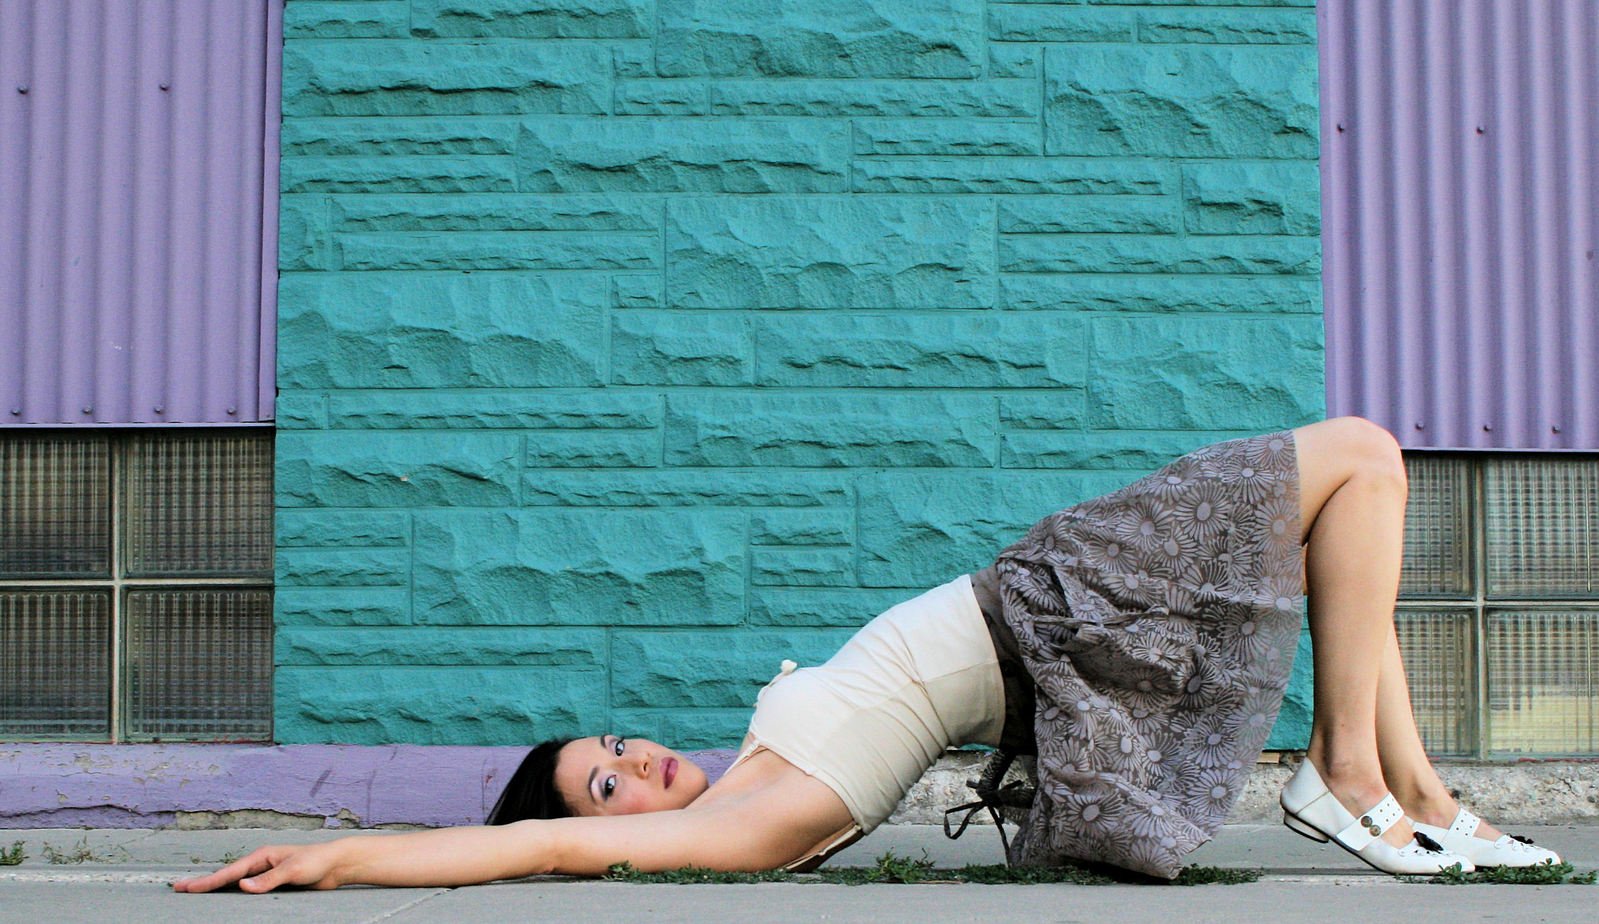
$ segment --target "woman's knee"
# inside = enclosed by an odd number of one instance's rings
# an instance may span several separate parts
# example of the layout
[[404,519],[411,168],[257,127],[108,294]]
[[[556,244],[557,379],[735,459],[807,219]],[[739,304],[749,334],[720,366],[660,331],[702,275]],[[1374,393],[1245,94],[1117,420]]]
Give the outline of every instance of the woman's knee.
[[1340,462],[1347,470],[1348,480],[1360,480],[1371,485],[1385,487],[1403,492],[1408,491],[1408,478],[1400,446],[1392,434],[1378,424],[1361,417],[1350,416],[1329,420],[1324,423],[1337,429],[1329,443],[1340,457]]

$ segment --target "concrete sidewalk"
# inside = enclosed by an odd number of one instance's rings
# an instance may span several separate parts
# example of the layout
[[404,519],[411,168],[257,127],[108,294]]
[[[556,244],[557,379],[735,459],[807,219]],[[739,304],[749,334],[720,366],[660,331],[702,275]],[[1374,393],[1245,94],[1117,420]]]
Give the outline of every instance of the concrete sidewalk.
[[[1278,826],[1233,825],[1192,857],[1196,865],[1266,869],[1263,880],[1248,885],[1185,888],[1153,885],[1080,886],[878,885],[854,887],[806,883],[720,886],[646,885],[562,879],[529,880],[460,889],[345,889],[332,893],[179,895],[165,888],[170,881],[208,869],[266,843],[325,841],[346,832],[241,829],[206,831],[119,829],[37,829],[0,831],[0,849],[22,840],[28,859],[20,865],[0,867],[0,922],[155,921],[170,924],[295,920],[295,924],[499,920],[514,916],[556,920],[602,919],[755,922],[816,920],[892,922],[962,920],[1143,921],[1176,916],[1192,922],[1389,920],[1401,915],[1439,921],[1592,921],[1598,916],[1599,892],[1588,886],[1431,886],[1402,882],[1370,870],[1340,850],[1315,844]],[[1001,862],[999,842],[992,828],[971,828],[960,841],[948,841],[935,826],[887,825],[834,859],[830,865],[863,866],[885,851],[918,858],[924,853],[940,867]],[[1519,832],[1559,851],[1580,870],[1599,868],[1599,825],[1518,827]]]

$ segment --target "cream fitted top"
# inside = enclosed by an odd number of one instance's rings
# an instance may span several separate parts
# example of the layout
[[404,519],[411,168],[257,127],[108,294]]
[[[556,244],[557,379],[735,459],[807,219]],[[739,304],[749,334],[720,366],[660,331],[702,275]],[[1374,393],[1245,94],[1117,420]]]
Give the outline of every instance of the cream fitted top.
[[[764,747],[830,787],[843,800],[856,824],[829,841],[835,843],[872,830],[890,815],[902,797],[948,746],[971,743],[994,745],[1000,740],[1004,718],[1004,693],[993,643],[967,574],[877,615],[822,666],[799,669],[786,660],[779,675],[759,693],[747,740],[733,767]],[[831,848],[826,842],[806,857]]]

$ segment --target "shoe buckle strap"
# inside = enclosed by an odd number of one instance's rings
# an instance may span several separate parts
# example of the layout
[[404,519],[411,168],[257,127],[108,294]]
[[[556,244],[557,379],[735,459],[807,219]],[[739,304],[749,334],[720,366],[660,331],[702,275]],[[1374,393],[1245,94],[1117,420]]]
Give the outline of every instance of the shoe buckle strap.
[[1450,831],[1467,837],[1473,836],[1480,823],[1480,819],[1468,810],[1462,807],[1455,818],[1450,827]]
[[1355,851],[1359,851],[1378,838],[1402,818],[1404,813],[1391,794],[1385,796],[1381,801],[1355,819],[1353,823],[1347,827],[1337,835],[1339,841]]

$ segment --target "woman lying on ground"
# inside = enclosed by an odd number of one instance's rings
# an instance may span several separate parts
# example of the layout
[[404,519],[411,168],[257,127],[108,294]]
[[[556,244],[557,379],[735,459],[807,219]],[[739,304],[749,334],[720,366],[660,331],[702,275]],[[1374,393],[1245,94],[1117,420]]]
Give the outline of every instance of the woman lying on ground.
[[1553,853],[1494,830],[1457,805],[1425,756],[1413,719],[1393,622],[1407,488],[1403,463],[1393,437],[1365,420],[1344,418],[1201,448],[1115,493],[1077,505],[1040,521],[990,568],[938,587],[875,618],[822,667],[795,671],[791,662],[760,694],[744,748],[715,786],[688,759],[652,742],[609,735],[538,746],[514,775],[488,825],[261,849],[207,876],[177,882],[178,891],[206,891],[234,883],[252,893],[289,885],[330,888],[349,883],[450,886],[550,873],[596,875],[623,861],[644,872],[694,866],[720,871],[808,868],[879,823],[947,746],[978,743],[1037,753],[1036,795],[1009,859],[1026,865],[1095,860],[1166,878],[1222,824],[1257,759],[1281,702],[1300,625],[1299,601],[1308,584],[1314,663],[1314,722],[1307,757],[1281,794],[1287,826],[1318,841],[1332,840],[1381,871],[1418,874],[1559,861]]

